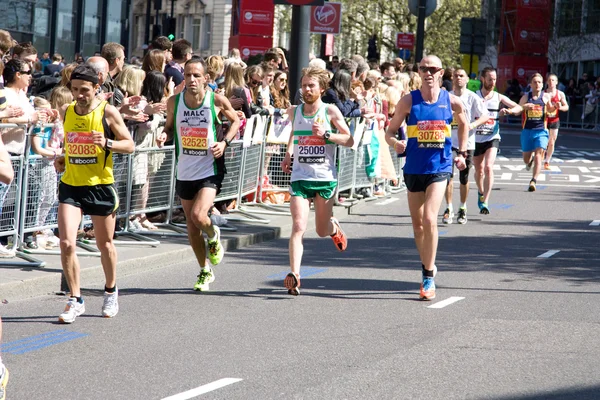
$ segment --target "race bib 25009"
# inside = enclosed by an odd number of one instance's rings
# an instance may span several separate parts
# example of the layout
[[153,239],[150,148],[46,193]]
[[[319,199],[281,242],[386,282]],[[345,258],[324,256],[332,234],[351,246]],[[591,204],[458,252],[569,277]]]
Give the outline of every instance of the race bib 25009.
[[199,156],[206,156],[208,152],[208,128],[190,127],[182,127],[181,130],[182,152],[184,155]]
[[97,146],[93,141],[92,132],[68,132],[66,135],[66,153],[68,156],[68,162],[72,165],[85,165],[96,164],[98,163],[97,150]]
[[325,139],[313,136],[298,136],[298,161],[301,163],[325,163],[326,155]]

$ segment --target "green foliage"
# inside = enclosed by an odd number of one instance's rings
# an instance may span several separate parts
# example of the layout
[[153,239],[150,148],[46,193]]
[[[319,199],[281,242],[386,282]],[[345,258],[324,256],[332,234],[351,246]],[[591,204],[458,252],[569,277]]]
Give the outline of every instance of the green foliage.
[[[416,34],[417,26],[417,18],[409,12],[407,0],[341,0],[343,4],[342,34],[336,37],[338,54],[345,56],[355,53],[366,55],[367,44],[370,36],[375,33],[378,37],[378,45],[382,55],[388,54],[391,59],[396,52],[395,39],[397,32],[412,32]],[[443,65],[459,65],[462,57],[459,53],[460,31],[460,20],[464,17],[479,17],[481,12],[481,0],[443,0],[440,8],[426,19],[425,31],[424,54],[434,54],[441,58]]]

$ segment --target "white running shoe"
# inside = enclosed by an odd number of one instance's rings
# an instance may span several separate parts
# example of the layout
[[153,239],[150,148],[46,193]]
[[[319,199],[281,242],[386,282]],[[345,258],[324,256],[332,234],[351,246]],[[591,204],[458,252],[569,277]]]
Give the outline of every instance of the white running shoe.
[[119,310],[118,299],[118,288],[115,288],[115,293],[110,293],[104,292],[104,300],[102,308],[102,313],[103,317],[107,318],[111,318],[117,315]]
[[9,258],[17,256],[15,250],[11,249],[9,249],[3,245],[1,243],[0,246],[0,258]]
[[137,233],[135,232],[140,232],[149,231],[145,227],[144,228],[139,220],[140,219],[129,220],[129,231],[132,232]]
[[84,302],[79,303],[75,297],[70,297],[68,302],[63,313],[59,315],[59,321],[66,324],[70,324],[74,322],[77,316],[82,315],[85,311],[85,306]]

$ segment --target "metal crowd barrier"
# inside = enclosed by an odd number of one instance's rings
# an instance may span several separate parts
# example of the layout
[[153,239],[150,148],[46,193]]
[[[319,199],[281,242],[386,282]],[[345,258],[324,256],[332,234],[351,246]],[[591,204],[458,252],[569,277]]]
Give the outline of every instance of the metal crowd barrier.
[[[119,200],[117,219],[122,222],[124,228],[115,231],[118,237],[134,240],[114,240],[117,245],[147,245],[155,247],[161,243],[148,236],[187,236],[185,226],[172,222],[173,210],[181,209],[181,203],[175,192],[176,166],[175,145],[138,149],[132,154],[113,154],[113,169]],[[23,245],[25,236],[40,231],[57,228],[57,185],[61,176],[55,172],[53,162],[38,155],[30,154],[32,127],[12,124],[0,124],[0,128],[26,128],[25,155],[10,157],[15,172],[13,182],[9,185],[0,185],[0,238],[6,238],[8,248],[16,251],[16,256],[27,261],[23,264],[13,260],[0,260],[0,264],[38,266],[44,266],[44,261],[34,258],[34,254],[60,254],[59,250],[28,249]],[[283,173],[280,166],[286,151],[286,144],[271,144],[266,142],[271,120],[262,120],[261,128],[252,133],[252,140],[235,140],[224,154],[227,172],[220,193],[214,201],[233,200],[235,205],[224,218],[233,221],[259,223],[270,223],[268,219],[262,218],[259,214],[289,214],[289,204],[280,205],[263,203],[263,197],[276,192],[289,192],[290,175]],[[357,192],[361,188],[372,188],[374,183],[365,170],[370,147],[360,142],[354,149],[339,146],[336,156],[338,168],[338,185],[336,195],[336,204],[346,206],[351,205],[361,197]],[[164,211],[167,217],[165,222],[155,224],[159,230],[133,231],[130,220],[140,214]],[[403,161],[390,149],[398,181],[398,186],[384,185],[387,191],[401,190],[402,167]],[[99,256],[93,240],[81,239],[76,243],[83,251],[77,254],[91,256]],[[352,134],[358,123],[358,119],[349,120]],[[84,216],[80,225],[91,223],[90,217]],[[263,185],[266,175],[271,186]],[[338,202],[338,196],[346,197],[343,203]],[[225,229],[236,230],[231,226]]]

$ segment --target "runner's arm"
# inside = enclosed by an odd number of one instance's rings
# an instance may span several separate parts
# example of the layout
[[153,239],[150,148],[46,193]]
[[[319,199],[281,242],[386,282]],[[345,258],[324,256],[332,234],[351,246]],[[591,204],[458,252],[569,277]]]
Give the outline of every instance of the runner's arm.
[[504,95],[500,95],[500,99],[502,103],[512,108],[501,109],[499,115],[519,115],[524,109],[528,108],[523,106],[527,103],[528,97],[527,95],[523,95],[520,100],[519,104],[514,102]]
[[[467,149],[467,145],[469,129],[469,122],[467,121],[462,102],[458,97],[454,95],[450,95],[451,104],[455,119],[458,123],[458,147],[460,152],[465,152]],[[465,158],[467,156],[460,154]]]
[[395,137],[398,130],[405,121],[408,116],[409,116],[412,105],[412,96],[406,95],[400,99],[396,105],[393,117],[390,122],[385,137],[386,143],[391,147],[399,154],[403,153],[405,150],[407,142],[406,140],[399,140]]
[[475,116],[476,114],[480,116],[474,121],[470,123],[470,129],[473,129],[484,124],[489,120],[490,116],[481,98],[478,95],[472,105],[471,115]]
[[559,99],[560,105],[558,108],[559,111],[563,112],[567,112],[569,109],[569,105],[566,99],[566,98],[565,94],[561,91],[559,91]]
[[163,130],[167,137],[167,141],[171,140],[174,135],[174,123],[175,115],[174,117],[175,100],[176,96],[171,96],[167,101],[166,120],[165,125]]
[[[115,136],[115,140],[113,142],[111,150],[115,153],[121,153],[128,154],[133,153],[135,147],[134,142],[127,127],[126,126],[118,110],[114,106],[106,105],[105,112],[106,119],[109,127]],[[104,136],[103,147],[106,148],[106,144],[109,139]]]
[[[291,166],[292,168],[291,159],[293,154],[294,136],[293,129],[288,140],[287,147],[284,158],[280,164],[281,168],[284,173],[291,173]],[[288,108],[287,112],[289,116],[291,122],[293,125],[293,117],[297,106],[292,106]]]
[[352,147],[354,143],[354,140],[351,134],[348,126],[345,120],[340,111],[337,107],[327,107],[328,116],[331,122],[337,129],[339,133],[331,133],[330,137],[328,140],[336,144],[348,147]]

